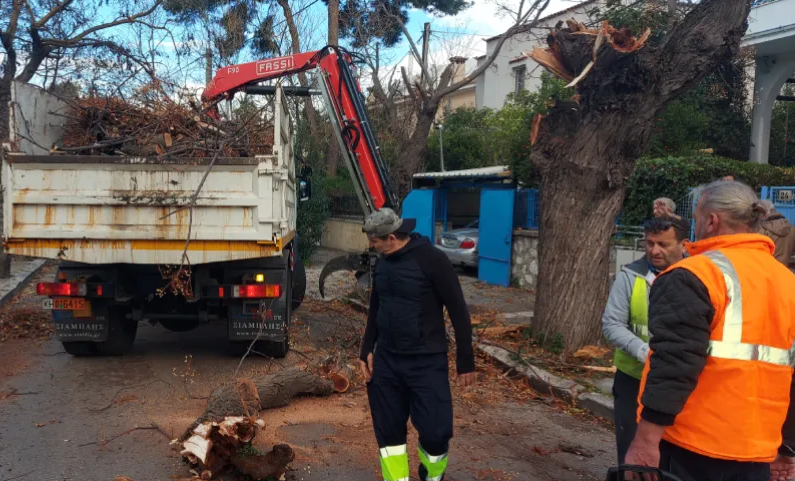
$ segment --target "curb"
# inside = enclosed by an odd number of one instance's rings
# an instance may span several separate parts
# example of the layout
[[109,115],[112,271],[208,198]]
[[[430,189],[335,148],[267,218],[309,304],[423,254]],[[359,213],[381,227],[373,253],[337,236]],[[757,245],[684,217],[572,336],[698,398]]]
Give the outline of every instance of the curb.
[[476,348],[510,371],[518,372],[525,376],[531,386],[542,394],[546,394],[573,404],[579,408],[587,411],[594,415],[614,421],[614,404],[612,398],[603,394],[590,392],[583,386],[573,381],[561,378],[533,365],[513,359],[513,355],[508,351],[499,347],[482,343],[478,343]]
[[28,284],[32,277],[36,275],[39,271],[46,263],[48,261],[41,259],[38,259],[31,261],[29,265],[33,266],[27,274],[19,274],[11,277],[18,277],[24,275],[22,279],[17,282],[16,286],[0,297],[0,306],[3,306],[7,302]]

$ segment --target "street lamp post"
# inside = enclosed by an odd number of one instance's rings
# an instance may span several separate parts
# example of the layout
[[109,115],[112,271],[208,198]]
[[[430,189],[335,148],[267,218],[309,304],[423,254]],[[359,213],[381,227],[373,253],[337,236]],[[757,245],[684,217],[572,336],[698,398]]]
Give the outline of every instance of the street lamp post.
[[441,172],[445,172],[444,158],[443,153],[443,134],[442,136],[443,127],[441,123],[438,123],[437,126],[439,130],[440,153],[440,160]]

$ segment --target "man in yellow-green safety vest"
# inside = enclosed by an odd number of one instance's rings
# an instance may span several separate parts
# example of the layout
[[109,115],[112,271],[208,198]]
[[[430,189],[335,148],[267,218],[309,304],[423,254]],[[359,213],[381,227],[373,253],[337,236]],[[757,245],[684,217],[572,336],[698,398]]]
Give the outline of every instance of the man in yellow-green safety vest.
[[686,222],[674,216],[664,215],[649,220],[644,224],[645,244],[645,255],[640,259],[623,267],[616,275],[602,319],[604,337],[616,347],[614,361],[617,370],[613,384],[616,441],[619,464],[623,464],[625,455],[635,435],[636,427],[637,403],[643,366],[649,351],[648,308],[648,296],[652,283],[658,274],[683,258],[684,248],[688,227]]

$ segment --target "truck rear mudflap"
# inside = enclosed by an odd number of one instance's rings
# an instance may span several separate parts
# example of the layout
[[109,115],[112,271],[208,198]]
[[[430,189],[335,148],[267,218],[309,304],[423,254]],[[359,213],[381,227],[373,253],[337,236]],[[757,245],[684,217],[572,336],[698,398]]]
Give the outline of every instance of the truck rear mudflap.
[[107,314],[101,314],[95,311],[91,317],[74,317],[73,313],[69,311],[61,311],[53,310],[53,320],[56,340],[60,342],[70,342],[89,341],[100,342],[108,340],[108,321]]
[[57,283],[37,283],[37,294],[51,296],[42,300],[42,308],[52,312],[56,340],[62,342],[94,341],[99,342],[106,341],[108,337],[109,302],[113,300],[115,290],[112,284],[100,283],[55,282]]
[[219,299],[227,308],[228,320],[228,338],[232,341],[248,341],[257,340],[283,342],[287,339],[288,322],[290,313],[290,297],[292,289],[289,280],[290,271],[282,268],[262,270],[257,273],[250,273],[228,272],[228,278],[241,278],[255,282],[242,284],[221,284],[202,288],[202,297],[209,300]]

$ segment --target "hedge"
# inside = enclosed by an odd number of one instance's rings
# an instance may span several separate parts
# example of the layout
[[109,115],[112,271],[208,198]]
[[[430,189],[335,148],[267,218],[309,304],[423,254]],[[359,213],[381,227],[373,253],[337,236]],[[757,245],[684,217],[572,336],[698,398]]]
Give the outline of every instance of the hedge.
[[732,175],[736,180],[746,183],[759,193],[762,186],[770,186],[795,185],[795,169],[778,167],[707,155],[684,157],[669,157],[639,160],[629,181],[620,221],[621,225],[638,225],[652,214],[652,202],[659,197],[669,197],[679,204],[690,188],[716,180],[727,175]]

